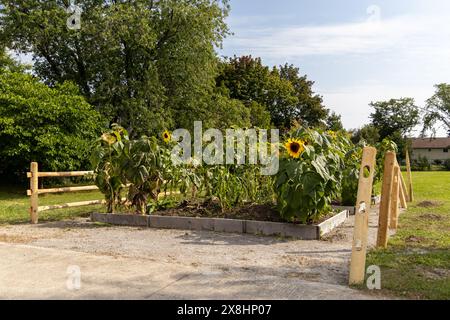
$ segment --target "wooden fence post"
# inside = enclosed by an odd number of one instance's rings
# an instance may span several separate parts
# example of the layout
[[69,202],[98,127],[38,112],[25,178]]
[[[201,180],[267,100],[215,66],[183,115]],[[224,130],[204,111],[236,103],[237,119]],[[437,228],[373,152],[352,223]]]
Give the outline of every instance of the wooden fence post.
[[411,167],[410,163],[410,159],[408,149],[406,149],[406,167],[407,171],[408,189],[408,201],[410,202],[414,201],[413,189],[412,180]]
[[30,215],[32,224],[36,224],[38,221],[38,164],[37,162],[33,162],[32,161],[30,170],[31,172],[30,182],[31,198]]
[[400,182],[399,189],[399,193],[400,207],[404,209],[407,209],[407,205],[406,196],[404,190],[401,185],[401,173],[400,171],[398,178]]
[[406,186],[401,170],[399,171],[400,187],[400,195],[401,207],[405,209],[407,209],[407,205],[408,197]]
[[395,165],[394,168],[393,181],[391,197],[390,216],[390,220],[389,227],[392,229],[396,230],[398,225],[399,205],[399,186],[400,188],[399,173],[400,169],[398,165]]
[[[349,284],[360,284],[364,283],[367,244],[368,236],[368,225],[371,202],[371,198],[376,159],[376,149],[372,147],[364,147],[359,179],[355,217],[352,251],[350,265]],[[364,176],[368,170],[368,176]]]
[[387,151],[385,155],[383,176],[380,207],[379,214],[379,218],[377,240],[377,247],[382,247],[386,248],[388,240],[389,232],[389,223],[391,207],[391,201],[393,180],[394,168],[396,160],[395,152]]

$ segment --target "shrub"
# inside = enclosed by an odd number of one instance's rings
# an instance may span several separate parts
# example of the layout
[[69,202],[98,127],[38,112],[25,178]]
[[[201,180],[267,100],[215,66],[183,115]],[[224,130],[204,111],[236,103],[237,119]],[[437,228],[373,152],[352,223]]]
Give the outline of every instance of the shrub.
[[417,171],[427,171],[431,170],[431,164],[427,158],[426,156],[419,156],[417,160],[414,160],[412,166],[412,170]]
[[9,173],[22,173],[28,169],[31,161],[39,162],[40,170],[53,171],[65,171],[81,169],[86,169],[89,163],[87,155],[91,141],[101,133],[102,119],[98,113],[79,95],[77,87],[70,83],[66,83],[51,88],[40,82],[31,75],[0,70],[0,172]]
[[444,166],[446,170],[450,170],[450,159],[447,159],[446,161],[445,159]]

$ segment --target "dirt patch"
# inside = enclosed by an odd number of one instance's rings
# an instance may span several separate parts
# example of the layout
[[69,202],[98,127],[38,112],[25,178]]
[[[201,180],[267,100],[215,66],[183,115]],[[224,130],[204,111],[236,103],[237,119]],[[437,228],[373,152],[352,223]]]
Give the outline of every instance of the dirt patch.
[[416,236],[412,235],[405,238],[405,242],[416,243],[420,243],[426,240],[424,237]]
[[[151,214],[165,216],[203,217],[210,218],[220,218],[244,220],[249,220],[275,222],[279,222],[299,224],[304,224],[299,221],[288,221],[282,218],[277,210],[272,205],[266,204],[255,204],[251,203],[240,206],[231,210],[222,210],[217,199],[211,199],[202,202],[193,200],[184,200],[181,204],[176,207],[157,211]],[[320,223],[334,216],[338,212],[330,212],[329,214],[322,216],[314,222],[310,222],[307,224]]]
[[436,201],[430,201],[426,200],[428,201],[423,201],[417,204],[418,207],[425,208],[438,207],[442,205],[442,202]]
[[449,278],[450,276],[450,271],[449,269],[437,268],[428,268],[420,267],[422,268],[418,268],[419,272],[424,275],[427,279],[434,280],[441,280],[445,278]]
[[422,219],[430,220],[435,221],[439,221],[443,219],[443,217],[437,214],[428,213],[430,214],[425,214],[418,216]]
[[154,215],[169,216],[201,217],[216,218],[238,219],[247,220],[254,220],[278,222],[285,222],[274,208],[269,205],[259,204],[247,204],[232,210],[222,210],[218,201],[216,200],[208,200],[203,202],[195,201],[190,201],[184,200],[181,204],[174,208],[169,208],[164,210],[160,210],[153,213]]

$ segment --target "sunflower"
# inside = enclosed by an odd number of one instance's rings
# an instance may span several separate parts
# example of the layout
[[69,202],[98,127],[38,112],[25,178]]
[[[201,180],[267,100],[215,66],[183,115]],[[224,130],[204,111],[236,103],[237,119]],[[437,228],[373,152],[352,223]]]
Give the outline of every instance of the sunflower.
[[332,130],[328,130],[327,132],[332,138],[336,138],[337,137],[337,133],[336,132]]
[[171,139],[171,133],[170,135],[169,131],[166,130],[164,131],[162,136],[165,143],[169,143]]
[[104,133],[101,137],[102,140],[106,142],[106,143],[110,145],[114,144],[117,140],[117,138],[112,134],[108,133]]
[[294,139],[290,138],[285,144],[285,148],[287,149],[289,155],[294,158],[299,158],[305,148],[305,142],[302,140],[298,139]]

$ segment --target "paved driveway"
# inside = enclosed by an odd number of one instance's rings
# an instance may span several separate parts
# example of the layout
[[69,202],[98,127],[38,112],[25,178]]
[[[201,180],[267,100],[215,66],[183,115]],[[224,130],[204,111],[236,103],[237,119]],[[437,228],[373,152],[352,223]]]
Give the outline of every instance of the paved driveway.
[[[324,241],[301,241],[258,236],[189,231],[149,229],[140,229],[125,227],[106,227],[91,223],[85,219],[33,225],[0,226],[0,298],[65,299],[268,299],[365,299],[384,298],[374,294],[365,294],[347,287],[348,265],[351,249],[352,218]],[[376,217],[373,213],[371,220],[370,238],[374,241]]]

